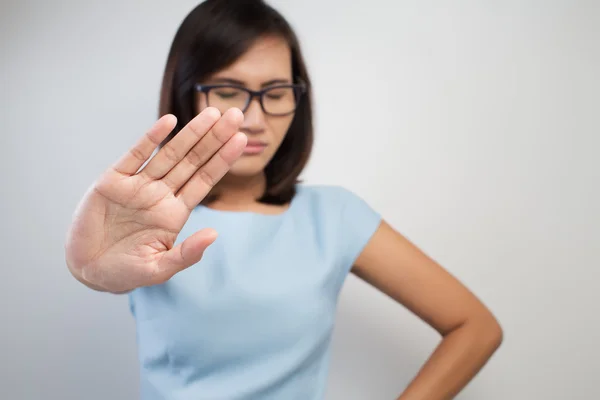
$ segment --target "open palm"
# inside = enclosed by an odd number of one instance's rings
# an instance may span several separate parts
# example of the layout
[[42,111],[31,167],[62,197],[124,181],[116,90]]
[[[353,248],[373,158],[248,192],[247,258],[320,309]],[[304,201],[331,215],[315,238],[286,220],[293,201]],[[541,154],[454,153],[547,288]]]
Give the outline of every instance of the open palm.
[[225,174],[242,153],[247,140],[244,134],[237,132],[244,116],[239,109],[231,109],[222,115],[215,108],[207,108],[187,125],[152,157],[153,153],[175,127],[176,119],[171,115],[163,116],[133,148],[95,182],[82,199],[75,213],[66,241],[66,258],[70,271],[80,280],[95,289],[117,293],[126,292],[135,288],[164,282],[180,271],[198,262],[204,251],[216,239],[216,233],[209,229],[199,231],[175,246],[176,239],[192,211],[206,196],[213,187]]

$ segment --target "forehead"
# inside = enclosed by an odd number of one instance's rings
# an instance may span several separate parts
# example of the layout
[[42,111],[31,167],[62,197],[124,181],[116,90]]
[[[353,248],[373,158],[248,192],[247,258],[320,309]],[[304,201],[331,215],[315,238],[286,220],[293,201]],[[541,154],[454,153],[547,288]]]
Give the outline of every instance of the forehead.
[[215,74],[214,78],[221,77],[225,77],[237,79],[249,83],[258,83],[274,79],[291,79],[292,70],[291,59],[291,52],[288,44],[284,39],[277,37],[266,37],[264,38],[259,38],[242,56],[231,65]]

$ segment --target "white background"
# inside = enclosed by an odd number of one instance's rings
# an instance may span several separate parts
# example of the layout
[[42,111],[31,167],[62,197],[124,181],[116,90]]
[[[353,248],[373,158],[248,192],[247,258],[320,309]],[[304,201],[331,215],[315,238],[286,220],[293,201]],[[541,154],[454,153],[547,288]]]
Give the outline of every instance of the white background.
[[[346,185],[371,203],[385,218],[462,280],[495,312],[506,331],[504,345],[459,398],[465,400],[599,399],[600,346],[599,267],[600,179],[598,106],[600,102],[600,4],[594,1],[404,1],[278,0],[272,2],[298,30],[315,85],[317,141],[314,155],[304,176],[307,182]],[[70,216],[81,194],[100,172],[125,151],[155,121],[161,75],[172,36],[195,1],[34,1],[0,0],[0,132],[2,155],[2,252],[0,294],[0,399],[135,399],[139,390],[134,328],[125,297],[94,293],[72,280],[64,263],[63,242]],[[342,294],[327,398],[331,400],[394,399],[437,344],[438,336],[413,315],[351,276]]]

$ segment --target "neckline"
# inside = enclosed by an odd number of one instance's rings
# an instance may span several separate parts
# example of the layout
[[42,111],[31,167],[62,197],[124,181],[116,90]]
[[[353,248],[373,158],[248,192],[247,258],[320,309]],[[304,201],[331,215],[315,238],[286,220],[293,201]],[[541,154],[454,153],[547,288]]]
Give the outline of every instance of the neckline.
[[196,210],[220,216],[237,216],[239,217],[244,216],[260,218],[276,219],[283,218],[289,214],[293,209],[296,205],[299,195],[300,197],[301,189],[298,184],[296,187],[296,192],[295,194],[289,203],[288,207],[281,212],[272,214],[263,213],[255,211],[230,210],[226,210],[214,209],[209,207],[205,205],[199,204],[196,208]]

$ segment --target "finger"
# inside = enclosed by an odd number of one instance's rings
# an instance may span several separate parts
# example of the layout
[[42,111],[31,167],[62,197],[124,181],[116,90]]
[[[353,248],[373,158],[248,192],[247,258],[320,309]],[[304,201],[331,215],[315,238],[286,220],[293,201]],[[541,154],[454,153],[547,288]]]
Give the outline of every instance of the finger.
[[247,138],[245,134],[238,132],[202,167],[197,171],[194,174],[178,193],[179,196],[190,210],[197,206],[206,196],[218,181],[228,172],[231,167],[243,152],[247,143]]
[[161,149],[143,169],[140,173],[150,179],[156,180],[160,179],[182,160],[189,151],[213,126],[219,119],[222,116],[218,109],[210,107],[205,109],[188,123],[181,131],[176,134],[174,138],[164,145]]
[[177,120],[174,115],[168,114],[159,119],[134,146],[113,165],[113,169],[122,174],[131,175],[135,174],[151,156],[154,151],[176,126]]
[[158,272],[155,276],[156,280],[156,284],[163,282],[169,279],[177,273],[195,264],[200,261],[205,250],[209,246],[216,240],[217,234],[213,229],[203,229],[184,240],[184,241],[165,253],[158,263]]
[[243,121],[243,113],[238,109],[233,108],[225,112],[219,121],[213,127],[188,153],[162,180],[175,192],[176,192],[190,179],[197,170],[205,164],[226,144],[233,135],[237,133],[240,126]]

